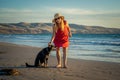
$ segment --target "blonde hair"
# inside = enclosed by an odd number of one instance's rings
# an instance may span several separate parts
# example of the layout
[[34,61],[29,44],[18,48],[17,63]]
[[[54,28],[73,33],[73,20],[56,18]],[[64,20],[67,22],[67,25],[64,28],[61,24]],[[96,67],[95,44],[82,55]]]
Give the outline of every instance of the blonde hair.
[[[61,21],[60,28],[63,32],[64,30],[64,18],[61,17]],[[55,31],[59,30],[58,29],[58,25],[55,21],[54,19],[53,23],[54,22]]]

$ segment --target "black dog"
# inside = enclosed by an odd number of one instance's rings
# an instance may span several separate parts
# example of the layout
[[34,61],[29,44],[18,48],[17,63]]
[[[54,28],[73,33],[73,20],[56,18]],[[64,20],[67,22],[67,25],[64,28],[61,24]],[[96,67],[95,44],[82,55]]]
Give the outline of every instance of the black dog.
[[[53,45],[49,45],[49,46],[40,51],[36,57],[34,64],[35,65],[30,65],[27,63],[26,62],[26,67],[43,67],[41,66],[46,67],[47,67],[48,62],[48,58],[50,53],[54,47]],[[39,64],[40,61],[40,66]],[[43,63],[44,63],[44,64],[43,65]]]

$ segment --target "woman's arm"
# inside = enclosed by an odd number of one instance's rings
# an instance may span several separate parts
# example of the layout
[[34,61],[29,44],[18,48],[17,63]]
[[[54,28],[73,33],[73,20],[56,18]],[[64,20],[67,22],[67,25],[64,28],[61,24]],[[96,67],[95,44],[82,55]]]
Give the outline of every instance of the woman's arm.
[[66,21],[66,25],[68,26],[69,37],[73,37],[72,36],[71,30],[68,23]]
[[68,26],[69,33],[69,37],[72,37],[72,35],[70,27]]

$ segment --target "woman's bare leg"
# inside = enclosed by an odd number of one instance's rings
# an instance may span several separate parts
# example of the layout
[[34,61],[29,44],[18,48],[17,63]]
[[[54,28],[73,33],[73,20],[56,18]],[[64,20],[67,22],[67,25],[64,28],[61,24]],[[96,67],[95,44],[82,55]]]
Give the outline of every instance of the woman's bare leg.
[[67,47],[63,47],[63,67],[66,68],[67,68],[67,52],[68,48]]
[[61,67],[61,56],[60,51],[60,47],[56,47],[56,55],[58,63],[59,64],[55,67]]

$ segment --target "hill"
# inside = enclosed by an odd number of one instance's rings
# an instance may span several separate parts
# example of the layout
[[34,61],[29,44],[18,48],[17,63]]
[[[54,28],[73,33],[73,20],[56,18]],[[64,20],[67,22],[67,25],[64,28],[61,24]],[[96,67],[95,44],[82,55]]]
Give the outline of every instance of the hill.
[[[39,34],[46,33],[44,34],[52,33],[52,24],[50,23],[31,23],[22,22],[18,23],[0,23],[0,34]],[[120,34],[120,29],[118,28],[107,28],[99,26],[89,26],[81,25],[73,24],[69,24],[71,29],[72,33],[89,34]]]

